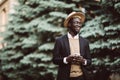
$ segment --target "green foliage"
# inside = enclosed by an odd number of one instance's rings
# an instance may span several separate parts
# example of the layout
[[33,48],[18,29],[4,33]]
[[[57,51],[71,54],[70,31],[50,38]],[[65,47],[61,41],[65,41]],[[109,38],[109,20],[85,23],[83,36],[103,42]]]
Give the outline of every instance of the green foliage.
[[54,80],[54,77],[56,77],[57,71],[57,66],[55,66],[52,62],[52,50],[54,46],[54,43],[56,36],[63,34],[64,34],[65,31],[63,27],[63,21],[66,16],[67,16],[66,11],[75,9],[75,5],[74,3],[68,4],[62,1],[50,0],[18,0],[18,5],[15,6],[15,13],[11,14],[10,13],[9,23],[6,29],[6,31],[3,35],[4,39],[4,41],[7,45],[1,51],[2,54],[0,54],[1,65],[1,71],[8,76],[9,80]]
[[116,3],[114,6],[114,7],[117,11],[118,12],[120,13],[120,3]]
[[54,46],[54,42],[56,37],[65,33],[65,28],[63,28],[63,22],[68,13],[72,11],[80,11],[79,7],[84,7],[86,10],[86,21],[82,28],[81,29],[81,36],[85,37],[90,40],[90,45],[91,53],[93,58],[92,62],[93,61],[92,65],[97,66],[103,66],[109,68],[109,70],[113,71],[117,71],[119,70],[120,62],[119,56],[120,52],[120,37],[119,39],[120,31],[120,22],[119,24],[120,18],[120,2],[116,2],[112,1],[102,0],[99,2],[92,0],[62,0],[64,1],[58,0],[18,0],[18,4],[15,8],[15,13],[11,14],[10,17],[9,24],[8,24],[6,32],[3,34],[4,38],[4,42],[7,44],[6,47],[1,50],[0,58],[1,62],[1,71],[9,77],[9,80],[54,80],[54,77],[56,77],[57,72],[57,66],[55,66],[52,62],[52,50]]
[[[94,17],[93,19],[89,18],[91,20],[89,20],[85,23],[83,28],[81,30],[81,35],[89,39],[90,43],[90,47],[93,59],[93,65],[98,66],[98,67],[103,66],[105,68],[109,69],[111,71],[119,72],[120,60],[119,61],[120,56],[119,58],[120,52],[119,53],[120,49],[120,37],[119,39],[120,31],[120,22],[119,24],[120,19],[120,15],[119,11],[120,2],[109,1],[105,0],[100,0],[102,1],[98,4],[100,5],[96,5],[95,4],[96,8],[97,9],[93,10],[92,14],[88,14],[89,16]],[[95,12],[99,12],[100,13],[95,13]]]
[[46,43],[42,45],[39,47],[39,50],[44,51],[52,50],[54,46],[54,43]]

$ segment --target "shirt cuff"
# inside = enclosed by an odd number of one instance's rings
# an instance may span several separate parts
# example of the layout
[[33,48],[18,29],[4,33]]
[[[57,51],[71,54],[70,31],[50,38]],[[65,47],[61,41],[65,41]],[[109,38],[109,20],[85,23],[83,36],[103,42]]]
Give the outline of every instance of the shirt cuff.
[[66,60],[67,57],[64,57],[63,62],[63,63],[68,64],[68,62]]
[[84,59],[85,60],[83,65],[87,65],[87,61],[88,60]]

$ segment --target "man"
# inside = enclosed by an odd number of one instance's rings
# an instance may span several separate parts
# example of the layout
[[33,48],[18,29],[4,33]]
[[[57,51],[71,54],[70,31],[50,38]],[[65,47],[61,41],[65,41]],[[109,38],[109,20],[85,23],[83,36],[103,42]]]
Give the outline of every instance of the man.
[[58,73],[57,80],[86,80],[87,75],[85,69],[86,66],[91,64],[91,58],[90,54],[89,45],[88,41],[80,36],[79,37],[79,32],[85,20],[85,15],[83,13],[79,12],[73,12],[71,13],[67,16],[67,17],[64,22],[64,26],[68,28],[68,33],[66,35],[59,37],[61,38],[56,39],[56,42],[54,47],[53,56],[53,63],[59,65],[58,69]]

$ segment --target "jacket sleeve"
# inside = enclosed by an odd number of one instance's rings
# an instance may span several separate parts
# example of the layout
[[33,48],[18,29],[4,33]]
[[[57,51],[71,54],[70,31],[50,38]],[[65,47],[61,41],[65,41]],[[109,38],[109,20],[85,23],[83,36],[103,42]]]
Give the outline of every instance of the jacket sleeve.
[[62,50],[60,39],[56,39],[53,51],[53,63],[55,64],[59,64],[57,65],[62,64],[64,64],[63,59],[64,57],[61,56],[61,51],[62,53],[61,48]]

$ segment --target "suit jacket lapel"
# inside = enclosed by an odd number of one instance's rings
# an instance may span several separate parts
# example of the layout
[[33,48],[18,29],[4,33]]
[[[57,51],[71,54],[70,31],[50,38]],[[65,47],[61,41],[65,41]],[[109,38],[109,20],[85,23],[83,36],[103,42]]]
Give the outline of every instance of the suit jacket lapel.
[[68,37],[66,34],[64,38],[64,43],[65,49],[67,53],[67,55],[70,55],[70,47]]
[[82,54],[83,50],[82,52],[83,48],[82,50],[83,46],[83,42],[81,37],[79,35],[79,39],[80,51],[80,55],[83,56],[83,52]]

